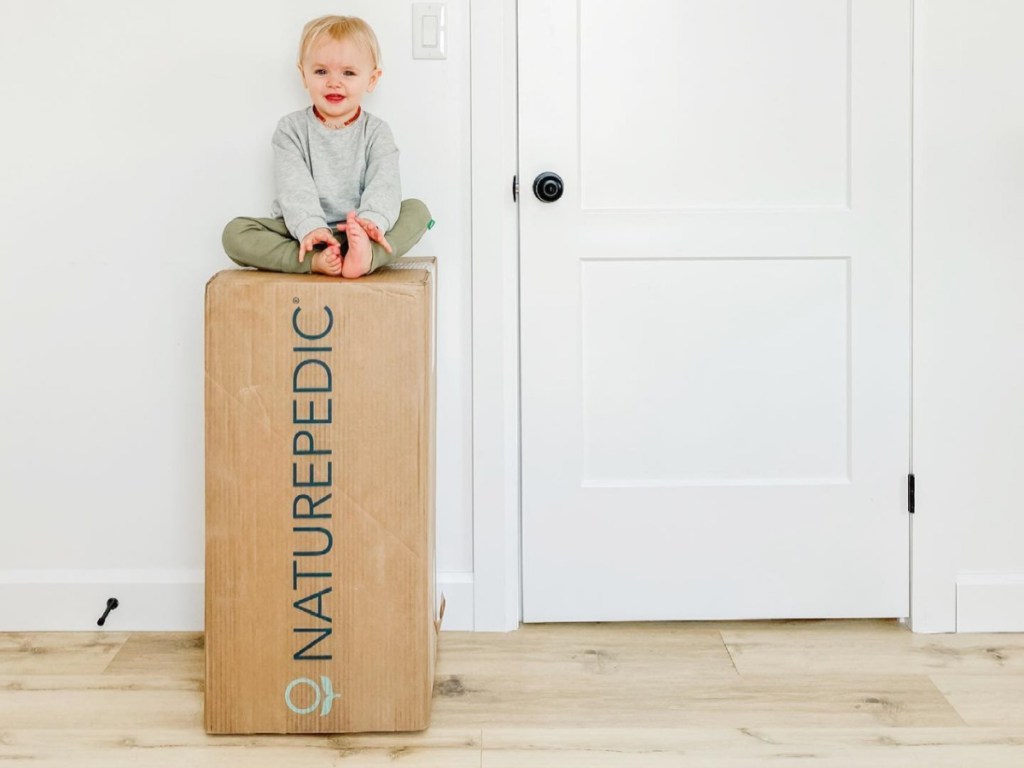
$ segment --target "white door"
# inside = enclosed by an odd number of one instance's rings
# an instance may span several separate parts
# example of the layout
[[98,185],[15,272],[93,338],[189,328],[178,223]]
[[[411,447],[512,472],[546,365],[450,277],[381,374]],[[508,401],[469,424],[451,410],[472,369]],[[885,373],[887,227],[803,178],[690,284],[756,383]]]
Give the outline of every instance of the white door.
[[[909,553],[906,477],[909,461],[910,332],[911,10],[909,0],[631,0],[519,0],[520,51],[523,593],[525,621],[907,616]],[[554,203],[533,195],[532,180],[546,170],[562,176],[565,194]]]

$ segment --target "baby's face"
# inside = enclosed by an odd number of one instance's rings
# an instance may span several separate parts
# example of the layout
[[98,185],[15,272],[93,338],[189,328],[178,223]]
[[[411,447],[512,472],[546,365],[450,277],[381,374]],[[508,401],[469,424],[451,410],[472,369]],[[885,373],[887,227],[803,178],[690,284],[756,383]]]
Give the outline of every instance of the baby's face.
[[303,60],[301,67],[303,82],[310,94],[313,103],[324,118],[332,122],[344,122],[355,115],[365,94],[373,90],[381,73],[374,65],[371,53],[363,46],[349,39],[339,41],[328,38],[314,45]]

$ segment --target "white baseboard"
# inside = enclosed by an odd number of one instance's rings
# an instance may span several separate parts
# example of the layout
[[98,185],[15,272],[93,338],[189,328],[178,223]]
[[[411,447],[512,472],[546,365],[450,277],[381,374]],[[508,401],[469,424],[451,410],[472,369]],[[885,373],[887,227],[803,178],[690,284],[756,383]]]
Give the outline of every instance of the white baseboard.
[[439,603],[442,595],[445,599],[445,612],[441,627],[442,631],[474,631],[474,586],[473,573],[447,572],[442,572],[437,574],[437,599]]
[[[63,631],[202,631],[204,623],[204,573],[202,569],[122,569],[118,570],[0,570],[0,632]],[[102,628],[96,624],[111,597],[118,599],[118,607],[110,612]]]
[[1024,632],[1024,574],[960,574],[957,579],[956,632]]
[[[131,632],[136,631],[204,631],[204,571],[183,569],[122,569],[118,570],[0,570],[0,632],[83,631]],[[439,573],[437,579],[438,600],[443,593],[447,602],[442,630],[473,630],[473,573]],[[109,614],[103,628],[96,624],[111,597],[117,598],[119,605]]]

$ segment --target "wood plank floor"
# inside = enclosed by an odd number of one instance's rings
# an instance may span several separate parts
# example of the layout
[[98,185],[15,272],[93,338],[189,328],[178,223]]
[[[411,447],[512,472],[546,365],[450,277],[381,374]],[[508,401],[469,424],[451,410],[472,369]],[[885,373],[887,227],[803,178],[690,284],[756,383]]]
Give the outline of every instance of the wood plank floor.
[[890,621],[796,621],[527,626],[510,634],[441,633],[432,728],[420,734],[338,736],[208,736],[202,731],[203,636],[195,633],[50,633],[0,634],[0,765],[39,768],[200,767],[233,768],[393,765],[446,768],[612,768],[814,766],[1024,767],[1024,635],[917,635]]

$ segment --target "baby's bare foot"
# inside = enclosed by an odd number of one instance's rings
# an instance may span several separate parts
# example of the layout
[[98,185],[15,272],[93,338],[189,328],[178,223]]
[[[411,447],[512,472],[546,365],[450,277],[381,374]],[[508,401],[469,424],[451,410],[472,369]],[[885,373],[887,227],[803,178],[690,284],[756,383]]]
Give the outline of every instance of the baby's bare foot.
[[369,273],[372,262],[372,251],[370,239],[366,232],[358,222],[354,210],[348,213],[345,230],[348,241],[348,250],[343,261],[341,273],[344,278],[356,278]]
[[339,276],[342,272],[342,260],[339,253],[330,248],[312,252],[312,260],[311,271],[317,273],[333,276]]

